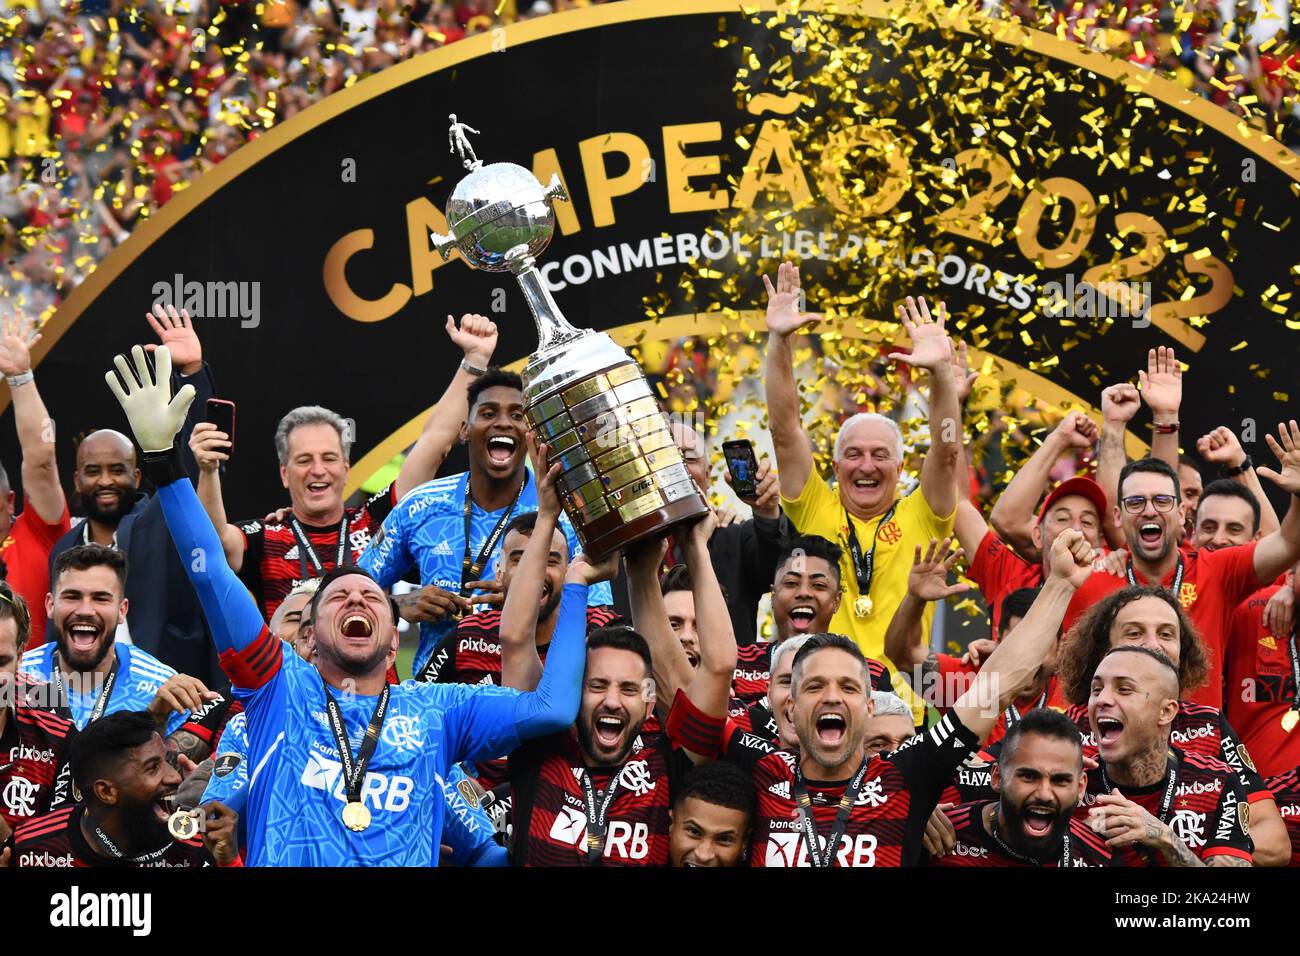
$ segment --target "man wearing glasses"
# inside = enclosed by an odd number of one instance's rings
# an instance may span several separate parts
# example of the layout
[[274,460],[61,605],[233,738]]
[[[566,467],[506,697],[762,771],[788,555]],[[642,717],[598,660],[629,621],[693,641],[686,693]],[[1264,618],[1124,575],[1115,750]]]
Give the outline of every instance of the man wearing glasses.
[[1155,585],[1170,589],[1194,623],[1210,658],[1209,682],[1187,698],[1192,702],[1221,708],[1223,700],[1223,649],[1234,609],[1262,585],[1273,581],[1300,557],[1300,427],[1294,420],[1278,426],[1278,439],[1266,434],[1267,443],[1279,462],[1280,471],[1261,467],[1257,472],[1291,495],[1291,503],[1278,531],[1242,545],[1183,552],[1178,549],[1181,493],[1177,472],[1165,461],[1149,458],[1129,462],[1120,473],[1116,518],[1126,542],[1128,557],[1121,573],[1094,573],[1078,591],[1068,609],[1062,626],[1067,631],[1082,613],[1110,593],[1132,585]]

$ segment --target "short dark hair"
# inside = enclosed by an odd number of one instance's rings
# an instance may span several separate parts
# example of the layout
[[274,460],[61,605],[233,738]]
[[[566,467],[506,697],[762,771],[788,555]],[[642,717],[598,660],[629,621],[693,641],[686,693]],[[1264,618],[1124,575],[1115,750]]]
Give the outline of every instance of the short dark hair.
[[611,624],[592,631],[587,637],[587,651],[603,648],[611,648],[635,653],[643,659],[648,673],[652,670],[652,658],[649,646],[644,637],[631,627],[623,624]]
[[[378,584],[374,577],[364,568],[354,565],[339,565],[326,572],[322,577],[308,607],[308,613],[300,623],[314,626],[320,601],[326,590],[333,581],[345,576],[354,575],[360,575]],[[398,619],[397,607],[390,595],[389,603],[390,611],[394,615],[393,620],[394,626]]]
[[1103,658],[1119,653],[1134,653],[1143,655],[1155,660],[1169,670],[1174,677],[1177,685],[1179,678],[1179,669],[1168,656],[1161,651],[1138,645],[1122,645],[1109,649]]
[[1191,455],[1187,453],[1181,453],[1178,457],[1178,465],[1181,467],[1188,467],[1200,474],[1200,463]]
[[521,377],[516,373],[494,366],[488,368],[484,374],[475,378],[469,385],[467,390],[468,408],[471,412],[483,391],[495,387],[506,387],[523,392],[523,385]]
[[855,642],[844,635],[832,633],[811,634],[797,650],[792,661],[792,687],[797,682],[794,677],[795,671],[799,670],[802,662],[810,655],[820,650],[830,648],[842,650],[852,656],[861,663],[864,675],[864,680],[869,691],[871,684],[867,661],[861,650]]
[[684,564],[678,564],[669,569],[663,576],[660,581],[662,596],[674,591],[693,591],[693,586],[688,567]]
[[502,534],[502,540],[512,532],[518,532],[529,537],[535,529],[538,515],[537,511],[529,511],[515,515],[506,526]]
[[840,577],[840,563],[843,553],[842,549],[834,542],[822,536],[798,534],[787,537],[781,542],[776,565],[779,570],[799,551],[805,556],[823,559],[829,564],[838,584]]
[[756,807],[756,795],[752,777],[734,764],[726,761],[713,761],[699,764],[689,771],[675,796],[674,807],[680,807],[685,800],[692,797],[709,804],[741,811],[748,818],[752,818]]
[[16,652],[21,655],[30,637],[31,625],[30,611],[24,598],[14,590],[6,581],[0,580],[0,620],[13,619],[16,624]]
[[1062,712],[1046,707],[1039,707],[1031,710],[1018,721],[1008,728],[998,755],[998,766],[1004,774],[1012,760],[1020,738],[1026,734],[1036,734],[1044,737],[1072,742],[1079,751],[1080,765],[1082,761],[1082,743],[1077,725]]
[[1002,601],[1000,619],[1005,628],[1005,622],[1014,617],[1024,618],[1039,594],[1040,588],[1019,588],[1009,593]]
[[1098,665],[1110,650],[1110,632],[1119,611],[1133,601],[1146,597],[1155,597],[1165,602],[1174,610],[1179,622],[1180,649],[1177,668],[1181,693],[1187,696],[1205,684],[1209,671],[1209,661],[1205,647],[1196,629],[1175,597],[1166,588],[1154,586],[1134,586],[1115,591],[1091,607],[1073,626],[1062,640],[1058,664],[1058,674],[1065,699],[1071,704],[1085,705],[1090,697],[1091,682]]
[[1216,496],[1234,497],[1244,501],[1250,506],[1253,519],[1251,530],[1252,536],[1258,531],[1261,519],[1261,505],[1255,495],[1247,488],[1237,482],[1227,479],[1217,479],[1204,486],[1197,505],[1196,516],[1197,522],[1204,503],[1208,498]]
[[1176,500],[1181,501],[1181,483],[1175,469],[1162,459],[1148,457],[1127,462],[1121,470],[1117,487],[1117,498],[1122,499],[1124,483],[1131,474],[1143,472],[1150,472],[1164,475],[1170,478],[1174,489],[1173,493]]
[[75,546],[59,554],[54,561],[51,578],[51,592],[61,575],[70,570],[86,570],[103,565],[110,568],[115,572],[124,593],[126,588],[127,562],[125,555],[118,549],[92,543]]
[[68,757],[73,781],[86,800],[93,799],[93,782],[115,773],[129,750],[149,742],[158,731],[151,715],[146,711],[120,711],[105,716],[91,723],[71,740]]

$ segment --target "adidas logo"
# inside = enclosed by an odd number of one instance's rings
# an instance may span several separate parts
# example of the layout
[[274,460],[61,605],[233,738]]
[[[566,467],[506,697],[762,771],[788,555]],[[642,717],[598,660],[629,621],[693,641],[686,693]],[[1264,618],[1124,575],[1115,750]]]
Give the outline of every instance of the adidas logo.
[[1259,644],[1269,650],[1276,650],[1278,645],[1274,637],[1270,635],[1267,635],[1259,640]]
[[432,555],[445,556],[453,556],[453,551],[448,541],[444,539],[435,546],[432,551]]
[[290,549],[284,553],[284,560],[291,561],[295,561],[299,559],[299,549],[296,543],[290,547]]
[[783,780],[769,787],[768,791],[774,795],[787,800],[791,798],[790,782]]
[[490,686],[494,685],[491,675],[486,675],[477,683],[480,685],[486,685]]

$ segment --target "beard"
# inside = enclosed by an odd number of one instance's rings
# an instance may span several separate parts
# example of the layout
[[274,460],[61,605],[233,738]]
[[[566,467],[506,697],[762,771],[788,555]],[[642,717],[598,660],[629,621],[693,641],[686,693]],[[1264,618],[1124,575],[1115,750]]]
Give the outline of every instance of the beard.
[[81,495],[82,506],[88,518],[92,519],[105,524],[115,525],[134,508],[135,488],[122,490],[113,506],[107,508],[99,504],[95,494]]
[[593,725],[596,715],[584,719],[580,715],[575,727],[581,749],[585,757],[598,766],[616,766],[623,763],[628,757],[644,722],[644,718],[640,721],[635,721],[628,715],[629,722],[624,729],[623,741],[617,753],[613,756],[608,758],[598,755],[594,736]]
[[1002,835],[1007,844],[1020,853],[1041,860],[1052,855],[1060,848],[1064,836],[1069,826],[1073,808],[1054,808],[1046,804],[1037,803],[1032,806],[1053,809],[1056,814],[1048,831],[1043,837],[1031,837],[1027,835],[1024,826],[1026,804],[1017,806],[1005,799],[1001,801],[1001,810],[1006,822],[1006,829]]
[[378,645],[370,653],[363,657],[348,657],[340,654],[336,646],[318,640],[316,646],[317,655],[329,661],[346,673],[355,677],[367,676],[374,673],[378,667],[384,663],[390,651],[389,647]]
[[72,650],[70,635],[63,629],[71,623],[66,621],[64,627],[57,627],[56,643],[60,659],[63,665],[77,672],[87,673],[95,670],[113,648],[115,629],[100,637],[97,645],[88,658],[81,652]]
[[546,600],[539,608],[538,617],[539,622],[547,619],[557,610],[562,598],[562,589],[560,590],[552,590]]

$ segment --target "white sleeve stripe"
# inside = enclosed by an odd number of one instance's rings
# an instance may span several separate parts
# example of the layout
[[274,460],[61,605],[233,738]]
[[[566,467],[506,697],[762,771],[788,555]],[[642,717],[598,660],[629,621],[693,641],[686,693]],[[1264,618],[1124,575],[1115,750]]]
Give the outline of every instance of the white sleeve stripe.
[[266,763],[274,753],[285,737],[285,732],[281,731],[256,766],[249,778],[250,788],[257,778]]

